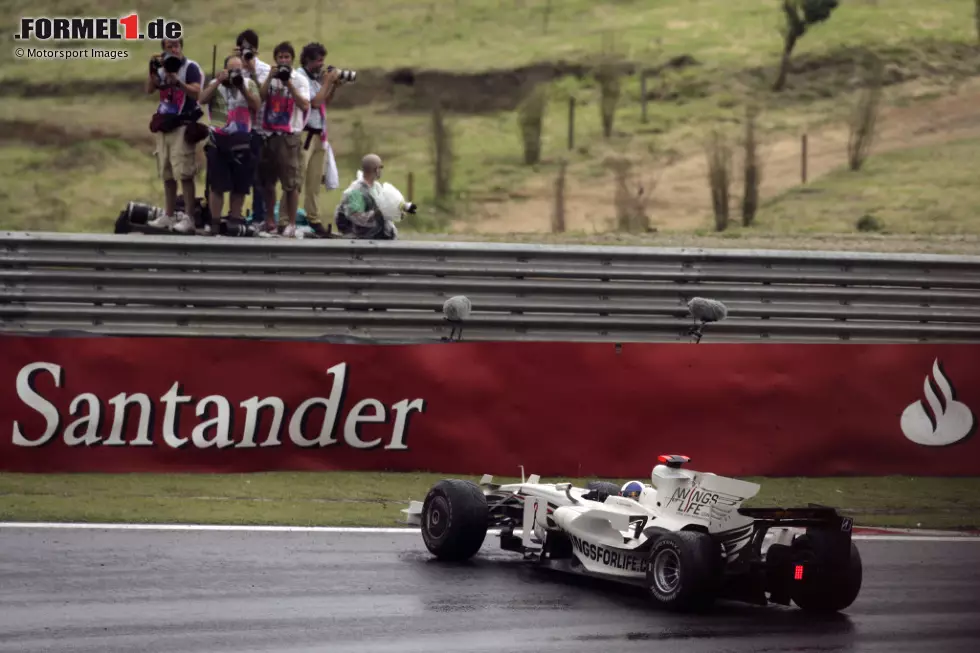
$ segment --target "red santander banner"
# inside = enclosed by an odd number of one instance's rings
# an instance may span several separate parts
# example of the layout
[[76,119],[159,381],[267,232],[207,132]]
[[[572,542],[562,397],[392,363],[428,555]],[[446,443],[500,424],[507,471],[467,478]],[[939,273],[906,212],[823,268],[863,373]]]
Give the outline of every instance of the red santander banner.
[[286,470],[363,470],[432,471],[459,475],[536,473],[545,476],[648,477],[659,453],[690,455],[692,468],[724,475],[980,475],[980,439],[973,438],[980,409],[980,345],[746,344],[625,344],[504,342],[409,345],[349,345],[303,342],[162,338],[57,338],[0,336],[0,470],[15,472],[240,472]]

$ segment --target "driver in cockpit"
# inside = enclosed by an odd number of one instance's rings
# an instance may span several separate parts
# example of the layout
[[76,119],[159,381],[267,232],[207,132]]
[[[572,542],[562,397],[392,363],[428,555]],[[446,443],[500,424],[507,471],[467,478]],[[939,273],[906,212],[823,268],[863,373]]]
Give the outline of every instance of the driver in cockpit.
[[639,481],[634,480],[626,483],[621,487],[620,495],[638,501],[644,489],[644,485]]

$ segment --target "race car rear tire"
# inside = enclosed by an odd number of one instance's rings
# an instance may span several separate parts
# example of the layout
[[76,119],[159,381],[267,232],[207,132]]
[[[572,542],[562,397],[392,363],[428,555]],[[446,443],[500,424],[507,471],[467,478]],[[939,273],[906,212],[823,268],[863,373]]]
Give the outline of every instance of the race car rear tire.
[[672,610],[683,611],[702,609],[709,606],[715,598],[719,571],[719,554],[717,545],[707,533],[695,531],[666,532],[657,539],[650,549],[646,575],[649,592],[659,606]]
[[439,482],[431,488],[424,500],[421,517],[421,529],[423,540],[428,550],[440,560],[453,561],[467,560],[477,553],[482,546],[488,529],[489,508],[486,498],[479,486],[469,481],[454,479],[447,479]]
[[[804,575],[801,581],[791,581],[790,592],[793,602],[802,610],[819,613],[831,613],[840,611],[851,605],[857,599],[863,580],[863,567],[860,554],[854,542],[850,542],[850,554],[847,562],[834,558],[832,547],[832,539],[836,534],[827,536],[818,531],[795,538],[791,546],[791,554],[795,563],[804,565]],[[808,564],[812,565],[808,571]]]

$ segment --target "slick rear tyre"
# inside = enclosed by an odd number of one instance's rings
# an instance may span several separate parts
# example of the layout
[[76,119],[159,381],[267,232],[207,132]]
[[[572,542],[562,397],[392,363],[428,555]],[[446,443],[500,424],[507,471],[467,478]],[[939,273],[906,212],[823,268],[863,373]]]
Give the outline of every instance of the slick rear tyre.
[[848,560],[835,559],[832,547],[832,539],[819,532],[805,534],[795,539],[791,547],[791,555],[795,564],[803,564],[803,579],[799,581],[791,581],[791,598],[798,607],[805,611],[817,613],[831,613],[838,612],[850,606],[857,599],[863,580],[863,567],[860,554],[854,542],[850,542]]
[[714,601],[716,594],[719,555],[716,544],[708,534],[695,531],[667,532],[657,539],[650,549],[646,574],[649,592],[658,606],[675,611],[688,611],[706,608]]
[[479,486],[469,481],[451,479],[441,481],[432,487],[424,499],[421,518],[422,538],[428,550],[440,560],[451,561],[467,560],[477,553],[482,546],[488,529],[489,508],[485,496]]

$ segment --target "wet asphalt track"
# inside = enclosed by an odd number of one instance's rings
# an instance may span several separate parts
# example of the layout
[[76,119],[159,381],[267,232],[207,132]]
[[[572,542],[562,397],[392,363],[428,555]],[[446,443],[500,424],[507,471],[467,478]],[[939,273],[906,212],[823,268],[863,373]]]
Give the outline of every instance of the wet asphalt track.
[[355,651],[359,653],[427,651],[560,652],[653,651],[688,652],[839,651],[980,652],[980,542],[859,541],[866,567],[863,593],[846,614],[823,620],[807,618],[795,609],[723,604],[707,615],[683,616],[660,613],[636,592],[529,570],[511,555],[494,550],[497,539],[488,535],[488,545],[476,563],[457,567],[431,562],[417,535],[375,534],[0,529],[0,652],[171,653]]

